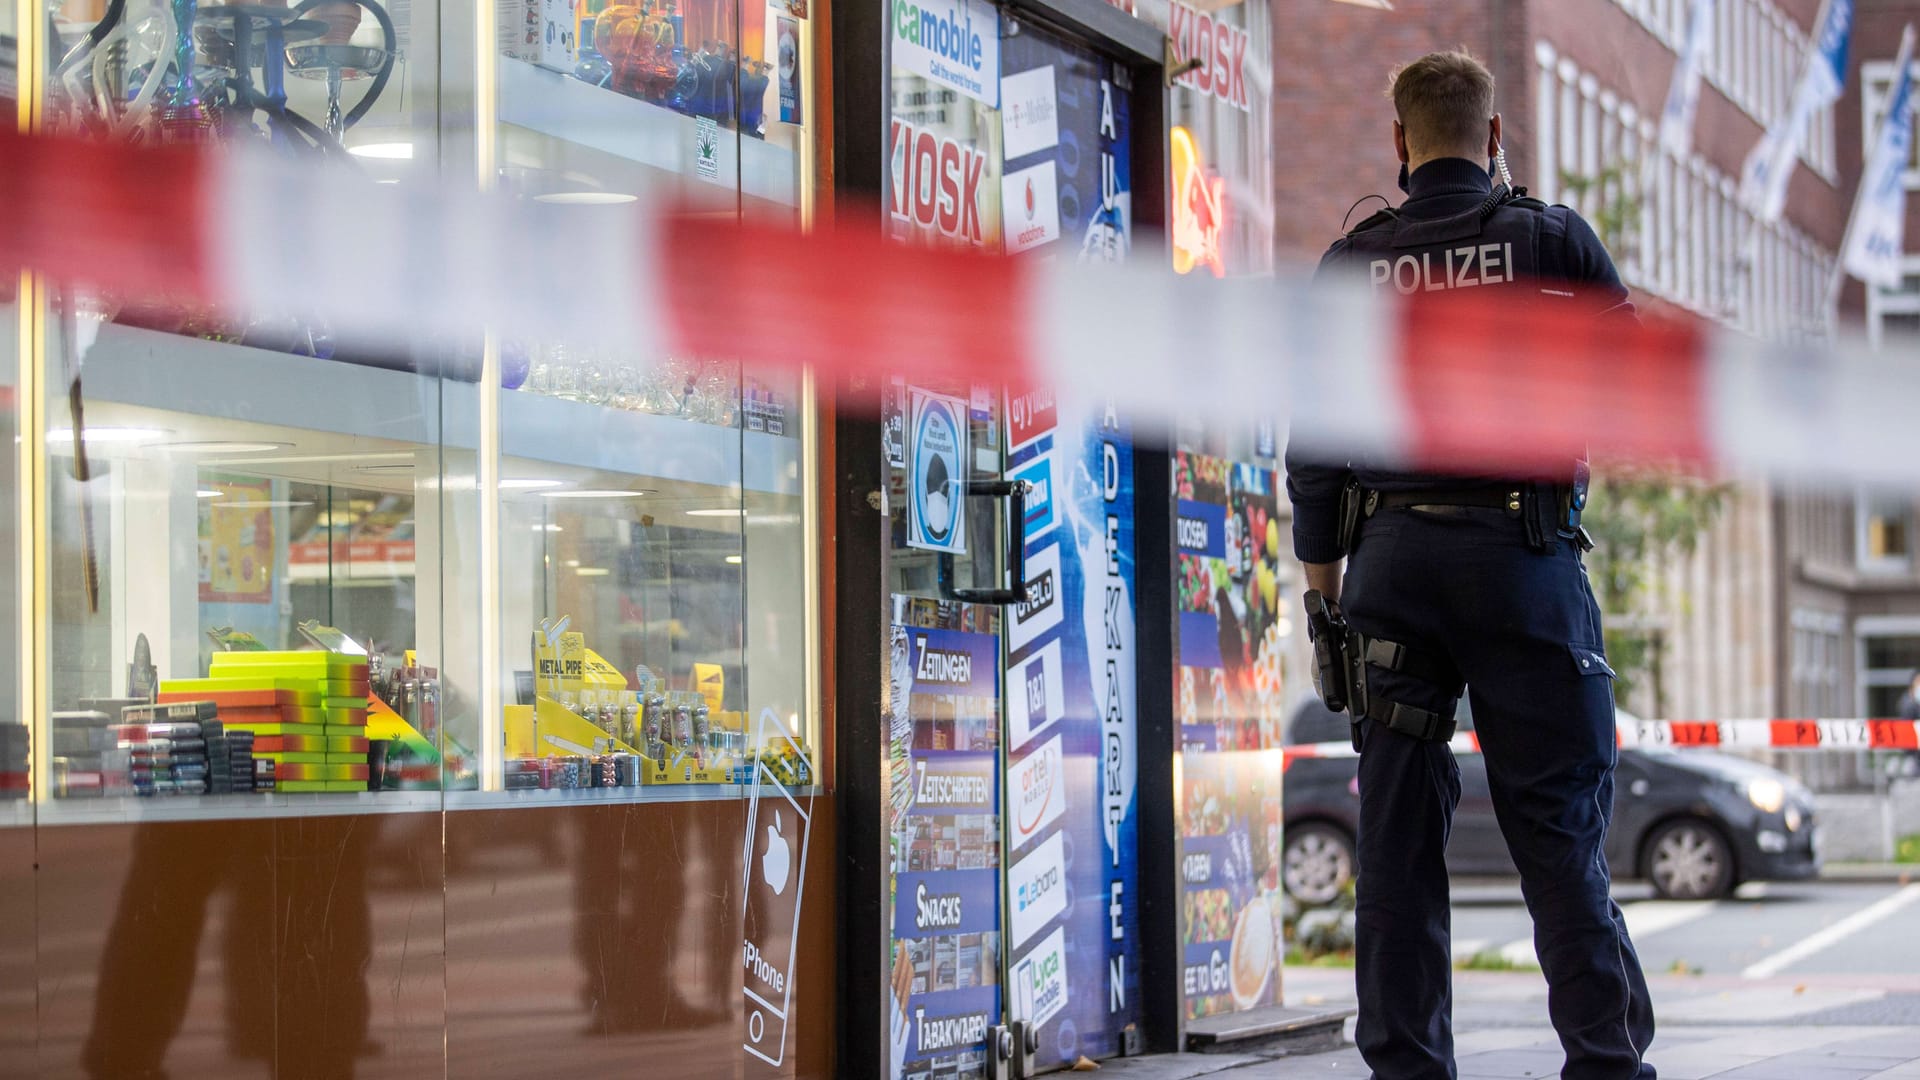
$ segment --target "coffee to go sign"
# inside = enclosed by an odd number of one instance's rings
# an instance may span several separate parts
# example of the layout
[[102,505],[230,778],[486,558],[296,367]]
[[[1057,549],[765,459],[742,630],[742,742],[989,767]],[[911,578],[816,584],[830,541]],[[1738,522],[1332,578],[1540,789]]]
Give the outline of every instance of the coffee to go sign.
[[1222,102],[1242,111],[1251,111],[1245,74],[1245,62],[1251,38],[1246,30],[1214,19],[1212,15],[1178,3],[1169,4],[1168,37],[1172,45],[1174,67],[1182,67],[1194,60],[1199,65],[1179,78],[1178,83],[1202,94],[1210,94]]

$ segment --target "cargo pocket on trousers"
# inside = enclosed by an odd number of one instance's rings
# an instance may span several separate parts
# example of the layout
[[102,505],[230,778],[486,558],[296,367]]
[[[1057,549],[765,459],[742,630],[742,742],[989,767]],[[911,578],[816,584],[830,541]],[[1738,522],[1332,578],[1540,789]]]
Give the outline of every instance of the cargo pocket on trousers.
[[1568,647],[1576,672],[1582,675],[1615,677],[1615,673],[1606,660],[1603,651],[1596,647],[1580,643],[1569,643]]

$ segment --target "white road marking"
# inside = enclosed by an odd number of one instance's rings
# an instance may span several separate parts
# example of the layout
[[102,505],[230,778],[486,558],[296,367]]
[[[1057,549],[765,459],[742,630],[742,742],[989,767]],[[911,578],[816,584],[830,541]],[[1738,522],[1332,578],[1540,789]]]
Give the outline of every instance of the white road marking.
[[1920,900],[1920,884],[1910,884],[1839,921],[1814,932],[1789,947],[1759,961],[1743,970],[1742,976],[1751,979],[1768,978],[1789,966],[1828,948],[1849,937],[1889,917],[1900,910]]
[[1452,958],[1457,962],[1470,959],[1485,950],[1492,944],[1490,940],[1482,938],[1455,940],[1452,944]]
[[[1636,942],[1697,920],[1713,912],[1721,901],[1689,901],[1647,900],[1627,904],[1622,906],[1630,937]],[[1533,940],[1530,936],[1507,943],[1499,949],[1500,955],[1510,963],[1517,965],[1539,966]]]

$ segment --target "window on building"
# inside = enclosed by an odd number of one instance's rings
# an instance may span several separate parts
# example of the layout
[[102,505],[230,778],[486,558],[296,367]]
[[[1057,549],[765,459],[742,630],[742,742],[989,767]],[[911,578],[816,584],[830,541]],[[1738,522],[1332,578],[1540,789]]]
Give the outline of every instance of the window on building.
[[[1876,348],[1884,348],[1889,337],[1904,337],[1920,340],[1920,255],[1908,254],[1903,257],[1903,275],[1899,286],[1891,290],[1877,286],[1868,286],[1866,300],[1866,322],[1870,344]],[[1908,175],[1911,184],[1913,174]]]
[[[1870,154],[1889,104],[1894,72],[1894,64],[1885,60],[1863,64],[1861,70],[1862,142],[1863,154]],[[1910,152],[1915,155],[1909,162],[1904,178],[1906,189],[1920,191],[1920,141],[1910,142]],[[1915,63],[1915,73],[1920,76],[1920,62]],[[1920,119],[1915,125],[1920,128]]]
[[1856,560],[1861,570],[1872,573],[1906,573],[1913,567],[1914,541],[1914,501],[1909,495],[1883,492],[1861,492],[1856,501]]
[[1915,672],[1920,670],[1920,616],[1870,616],[1857,621],[1859,672],[1857,683],[1858,703],[1865,717],[1884,718],[1895,716],[1901,697],[1907,692]]
[[1793,651],[1790,659],[1792,679],[1792,698],[1787,706],[1797,715],[1832,715],[1850,710],[1841,693],[1840,659],[1843,647],[1844,621],[1839,615],[1812,609],[1798,609],[1792,613]]

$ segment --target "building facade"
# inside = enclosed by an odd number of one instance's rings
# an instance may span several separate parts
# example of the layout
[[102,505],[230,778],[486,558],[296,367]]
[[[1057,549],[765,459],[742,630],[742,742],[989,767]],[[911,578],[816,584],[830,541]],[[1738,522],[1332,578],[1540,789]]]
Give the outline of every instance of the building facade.
[[[1676,156],[1659,145],[1657,122],[1692,10],[1684,0],[1592,0],[1558,4],[1492,1],[1466,4],[1402,3],[1392,13],[1333,5],[1308,14],[1311,32],[1276,38],[1276,145],[1310,148],[1276,164],[1280,216],[1277,239],[1283,258],[1314,259],[1338,231],[1354,197],[1376,191],[1396,200],[1386,90],[1390,66],[1432,49],[1466,46],[1495,72],[1511,171],[1538,196],[1573,206],[1596,225],[1642,308],[1715,322],[1765,340],[1821,340],[1835,327],[1888,335],[1918,319],[1920,278],[1865,298],[1857,282],[1846,283],[1837,316],[1829,299],[1835,260],[1860,172],[1865,131],[1882,103],[1901,24],[1920,15],[1920,4],[1861,0],[1845,97],[1814,115],[1779,223],[1757,223],[1736,197],[1742,162],[1762,133],[1787,107],[1803,66],[1816,0],[1718,0],[1690,153]],[[1651,673],[1623,703],[1650,716],[1885,715],[1913,642],[1912,501],[1886,493],[1811,495],[1758,478],[1733,478],[1718,518],[1692,552],[1668,551],[1654,560],[1653,584],[1635,610],[1607,614],[1647,634],[1657,647]]]

